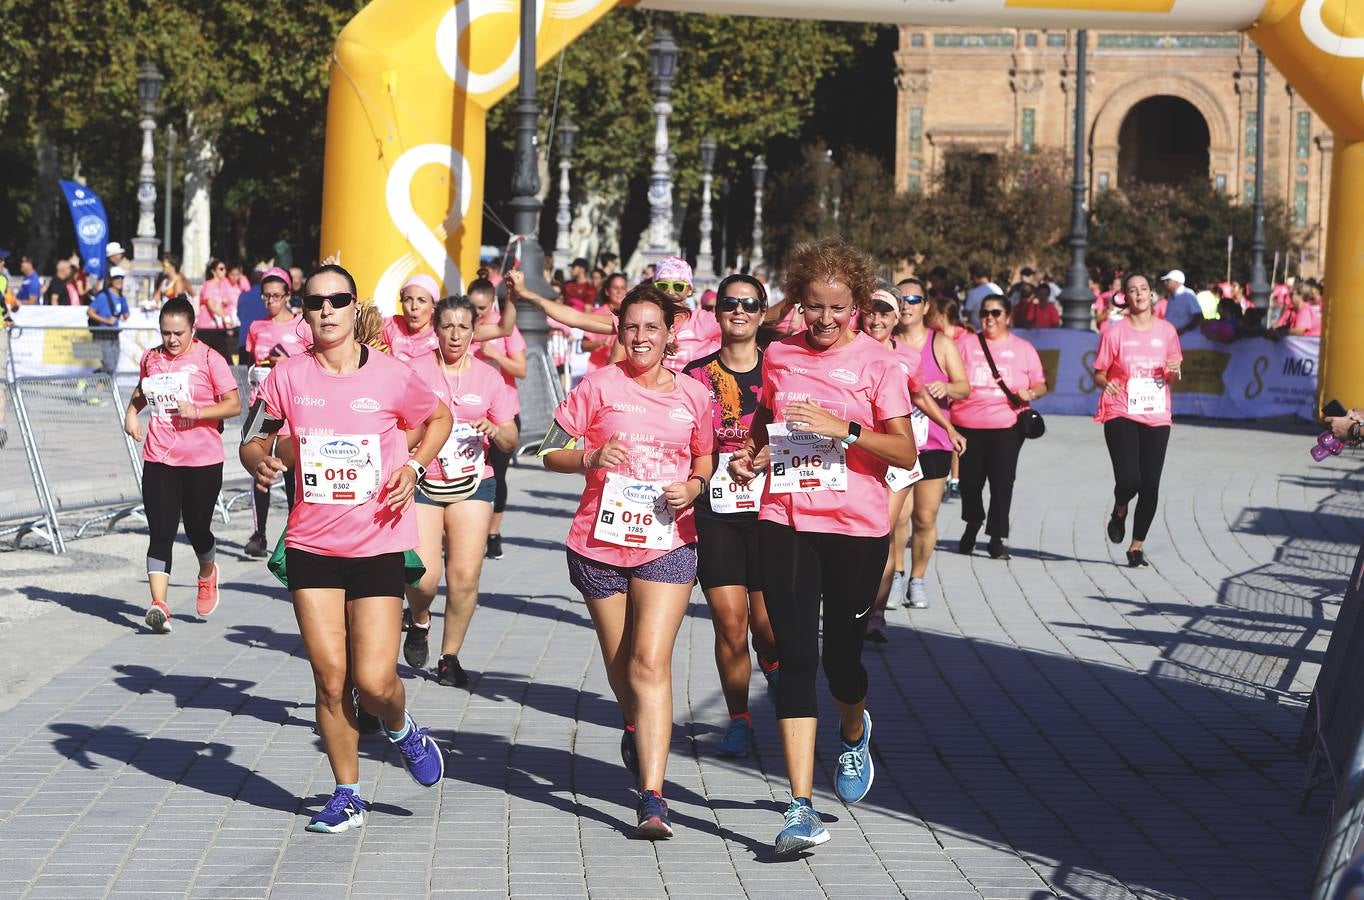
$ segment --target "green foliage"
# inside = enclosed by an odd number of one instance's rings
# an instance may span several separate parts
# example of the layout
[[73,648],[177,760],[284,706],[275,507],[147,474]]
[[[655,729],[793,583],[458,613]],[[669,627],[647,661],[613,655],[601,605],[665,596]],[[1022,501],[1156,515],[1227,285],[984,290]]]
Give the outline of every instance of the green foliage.
[[[1205,179],[1195,179],[1182,186],[1143,184],[1103,192],[1095,199],[1090,216],[1090,246],[1088,255],[1091,271],[1107,274],[1118,271],[1139,271],[1155,277],[1172,268],[1183,269],[1190,285],[1201,287],[1204,282],[1226,278],[1226,236],[1233,236],[1232,277],[1244,280],[1249,277],[1251,235],[1253,228],[1252,206],[1235,203],[1231,197],[1214,189]],[[1265,224],[1267,261],[1278,250],[1300,251],[1304,236],[1294,236],[1291,211],[1281,199],[1271,197],[1266,200]]]

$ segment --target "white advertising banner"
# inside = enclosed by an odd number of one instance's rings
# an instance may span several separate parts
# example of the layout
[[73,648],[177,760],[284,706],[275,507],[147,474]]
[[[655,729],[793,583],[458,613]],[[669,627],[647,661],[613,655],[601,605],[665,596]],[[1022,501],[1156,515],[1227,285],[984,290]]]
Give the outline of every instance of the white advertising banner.
[[[100,349],[92,335],[85,307],[55,306],[24,306],[13,313],[14,327],[9,330],[10,348],[16,377],[24,377],[89,374],[101,364]],[[143,351],[161,343],[156,313],[134,309],[120,331],[119,372],[136,373]]]
[[[1290,337],[1274,341],[1263,338],[1242,339],[1229,344],[1213,343],[1201,335],[1187,334],[1180,337],[1184,355],[1183,378],[1173,385],[1173,414],[1219,418],[1250,419],[1294,416],[1313,421],[1316,413],[1317,369],[1320,339],[1313,337]],[[1094,415],[1098,398],[1092,371],[1098,343],[1097,333],[1064,329],[1018,330],[1013,332],[1034,344],[1042,360],[1050,392],[1034,405],[1041,413]]]

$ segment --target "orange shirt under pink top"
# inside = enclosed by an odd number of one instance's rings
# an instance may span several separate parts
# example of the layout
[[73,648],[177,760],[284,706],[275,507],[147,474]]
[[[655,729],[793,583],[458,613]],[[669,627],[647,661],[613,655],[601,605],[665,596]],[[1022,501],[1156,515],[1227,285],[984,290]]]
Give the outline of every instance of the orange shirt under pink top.
[[437,406],[438,398],[406,364],[378,351],[369,351],[363,366],[355,372],[342,375],[327,372],[312,353],[293,357],[275,366],[259,390],[269,417],[286,421],[297,454],[300,437],[379,435],[379,491],[367,501],[353,506],[311,503],[302,465],[295,468],[297,502],[288,519],[286,546],[329,557],[356,558],[404,551],[418,546],[417,519],[410,506],[400,513],[387,508],[385,486],[392,474],[410,458],[405,431],[419,427]]
[[[208,329],[231,327],[235,324],[238,298],[241,292],[239,287],[227,279],[219,280],[207,280],[200,289],[196,327]],[[220,308],[222,321],[216,321],[214,313],[210,309],[208,300],[215,300]]]
[[[175,415],[168,419],[153,414],[149,420],[142,453],[144,461],[176,466],[195,467],[221,464],[224,460],[224,446],[218,420],[186,419]],[[152,348],[145,352],[140,363],[139,382],[151,376],[174,372],[188,374],[189,399],[197,407],[211,406],[228,393],[238,389],[236,379],[223,355],[194,339],[189,350],[180,356],[171,356],[160,347]]]
[[[1094,365],[1095,371],[1107,371],[1110,380],[1118,388],[1115,396],[1101,390],[1095,419],[1101,423],[1117,418],[1126,418],[1145,425],[1168,426],[1172,424],[1172,401],[1170,384],[1165,378],[1167,362],[1182,362],[1182,352],[1178,334],[1173,325],[1162,319],[1154,319],[1150,327],[1143,329],[1135,328],[1130,319],[1125,318],[1114,323],[1102,333]],[[1127,383],[1131,378],[1152,378],[1162,383],[1165,396],[1165,411],[1161,413],[1133,413],[1128,411]]]
[[[710,396],[704,387],[692,377],[676,376],[671,391],[653,391],[640,386],[628,375],[625,362],[610,364],[585,376],[556,410],[555,420],[566,432],[581,439],[580,448],[591,451],[604,446],[614,435],[629,446],[627,458],[614,472],[644,482],[664,485],[688,480],[694,458],[713,453],[715,433],[711,423]],[[597,540],[592,536],[606,480],[606,470],[595,468],[585,472],[585,489],[565,544],[580,555],[612,566],[635,567],[657,559],[674,549],[697,541],[693,511],[690,507],[678,515],[672,547],[665,551],[622,547]]]
[[664,366],[676,373],[681,373],[688,364],[718,350],[721,342],[721,330],[714,313],[698,310],[694,310],[676,325],[674,335],[677,351],[673,356],[665,357]]
[[[517,393],[506,386],[496,367],[471,358],[469,369],[462,373],[453,372],[454,367],[444,367],[438,350],[410,361],[409,365],[423,383],[429,386],[440,400],[450,409],[455,423],[469,423],[485,418],[497,425],[511,423],[520,411]],[[440,460],[436,458],[428,468],[427,478],[432,481],[448,481]],[[481,478],[486,479],[495,477],[491,466],[485,463]],[[485,438],[483,443],[486,460],[490,442]]]
[[438,340],[434,326],[430,326],[418,332],[410,331],[403,316],[389,316],[385,323],[383,337],[390,349],[390,353],[398,360],[406,362],[434,352],[438,346]]
[[[959,426],[981,429],[1000,429],[1013,427],[1017,420],[1018,410],[1012,407],[995,380],[978,336],[964,333],[956,342],[962,355],[971,392],[967,399],[953,403],[953,424]],[[990,352],[1004,382],[1015,394],[1031,385],[1045,383],[1045,376],[1037,350],[1027,341],[1011,332],[1005,339],[989,341]]]
[[[770,344],[764,353],[762,404],[770,410],[775,421],[785,421],[784,408],[792,402],[811,402],[841,419],[857,422],[867,431],[884,431],[887,420],[909,416],[912,409],[905,372],[900,365],[900,358],[868,335],[857,333],[849,344],[821,352],[811,349],[803,332]],[[880,538],[890,531],[884,478],[888,463],[855,445],[847,449],[847,491],[771,494],[769,480],[762,496],[759,519],[787,525],[798,531]]]

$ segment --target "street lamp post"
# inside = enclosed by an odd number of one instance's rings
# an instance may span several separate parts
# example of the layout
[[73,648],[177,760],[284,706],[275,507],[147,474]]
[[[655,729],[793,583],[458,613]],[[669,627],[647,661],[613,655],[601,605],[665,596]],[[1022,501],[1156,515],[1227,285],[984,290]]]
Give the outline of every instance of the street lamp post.
[[156,129],[155,118],[159,111],[164,78],[152,63],[144,62],[139,69],[136,82],[141,109],[140,125],[143,135],[137,196],[139,212],[136,234],[133,240],[134,247],[131,284],[125,279],[130,301],[135,304],[150,296],[154,281],[160,270],[157,260],[160,243],[156,235],[156,174],[154,166],[154,133]]
[[752,168],[754,187],[754,221],[752,235],[752,246],[749,270],[751,272],[764,261],[762,244],[763,240],[763,189],[767,168],[764,155],[760,155],[755,158]]
[[669,30],[663,27],[648,47],[652,89],[656,97],[653,109],[656,121],[654,147],[655,152],[648,194],[650,209],[649,245],[645,256],[654,263],[673,252],[673,188],[671,170],[668,159],[668,118],[672,111],[670,97],[680,51]]
[[163,223],[163,237],[162,244],[163,252],[168,254],[172,252],[172,209],[173,187],[173,163],[177,137],[177,132],[173,123],[168,125],[167,136],[165,170],[165,189]]
[[[518,96],[515,111],[516,128],[512,188],[513,196],[508,205],[513,214],[512,227],[514,232],[509,250],[518,260],[528,290],[543,297],[552,297],[554,292],[544,277],[544,252],[538,240],[538,227],[542,204],[538,197],[541,186],[536,148],[539,110],[536,94],[536,24],[537,0],[521,0]],[[529,347],[544,352],[547,345],[548,325],[542,310],[527,302],[520,302],[517,309],[518,325]],[[446,285],[448,291],[455,286]]]
[[1263,178],[1266,124],[1265,119],[1265,102],[1266,74],[1264,54],[1257,49],[1256,119],[1255,168],[1255,195],[1253,201],[1253,229],[1251,243],[1252,265],[1249,289],[1251,301],[1259,308],[1266,310],[1272,289],[1266,278],[1264,259],[1265,242],[1264,219]]
[[1087,238],[1085,164],[1086,126],[1085,105],[1087,86],[1087,31],[1081,28],[1076,34],[1076,79],[1073,136],[1073,196],[1072,219],[1069,240],[1072,256],[1066,284],[1059,296],[1064,327],[1085,330],[1091,327],[1091,311],[1094,300],[1089,284],[1089,275],[1086,263]]
[[698,282],[704,284],[714,280],[716,276],[714,265],[712,238],[713,227],[711,201],[713,177],[713,169],[717,152],[717,143],[712,135],[706,134],[700,142],[700,157],[703,171],[702,180],[702,203],[700,225],[700,244],[698,249],[697,264],[695,275]]
[[555,248],[556,260],[562,265],[566,265],[570,254],[569,236],[572,220],[570,198],[570,173],[572,165],[572,153],[578,128],[566,112],[557,130],[558,135],[560,176],[558,209],[555,220],[557,228]]

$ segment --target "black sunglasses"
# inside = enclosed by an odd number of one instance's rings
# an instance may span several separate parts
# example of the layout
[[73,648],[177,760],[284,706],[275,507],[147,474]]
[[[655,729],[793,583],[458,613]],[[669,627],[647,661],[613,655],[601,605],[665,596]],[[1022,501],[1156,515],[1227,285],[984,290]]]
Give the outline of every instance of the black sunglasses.
[[733,312],[741,305],[746,312],[755,313],[763,309],[763,302],[760,298],[729,296],[718,297],[715,308],[717,312]]
[[994,318],[995,317],[1000,317],[1005,315],[1005,310],[1000,308],[993,308],[989,309],[982,309],[980,313],[982,316]]
[[322,311],[324,303],[330,302],[333,309],[342,309],[348,306],[356,299],[354,294],[347,292],[342,292],[326,295],[307,295],[302,298],[303,307],[309,311]]

